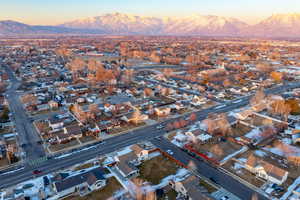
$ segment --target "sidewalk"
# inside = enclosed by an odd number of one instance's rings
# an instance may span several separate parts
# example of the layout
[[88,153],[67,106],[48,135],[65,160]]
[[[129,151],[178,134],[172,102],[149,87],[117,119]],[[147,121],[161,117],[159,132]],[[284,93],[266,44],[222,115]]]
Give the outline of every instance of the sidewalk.
[[136,194],[133,187],[134,187],[134,185],[131,181],[124,177],[123,176],[118,170],[118,169],[115,168],[117,167],[107,167],[108,169],[116,178],[126,190],[130,193],[133,198],[136,197]]

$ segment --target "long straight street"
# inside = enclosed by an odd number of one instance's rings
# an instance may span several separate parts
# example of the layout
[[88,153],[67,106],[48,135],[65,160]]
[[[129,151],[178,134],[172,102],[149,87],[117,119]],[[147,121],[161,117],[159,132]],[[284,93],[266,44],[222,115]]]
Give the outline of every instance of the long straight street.
[[12,71],[9,67],[5,67],[11,82],[10,88],[8,89],[6,93],[10,108],[10,109],[13,114],[13,118],[16,126],[16,130],[18,134],[17,136],[19,145],[25,153],[25,160],[33,160],[45,156],[45,152],[43,146],[39,143],[40,139],[39,135],[36,130],[25,111],[20,100],[19,96],[16,92],[21,83],[17,80]]

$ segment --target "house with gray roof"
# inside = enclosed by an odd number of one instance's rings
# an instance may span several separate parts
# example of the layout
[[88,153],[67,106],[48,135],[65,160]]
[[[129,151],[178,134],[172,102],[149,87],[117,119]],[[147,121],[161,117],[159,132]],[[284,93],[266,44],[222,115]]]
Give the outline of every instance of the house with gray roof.
[[102,188],[106,185],[106,180],[104,176],[105,174],[104,169],[100,167],[99,167],[86,171],[88,170],[83,170],[73,175],[72,174],[58,179],[53,183],[53,186],[54,190],[60,198],[68,196],[77,192],[78,192],[80,196],[83,196],[95,190]]

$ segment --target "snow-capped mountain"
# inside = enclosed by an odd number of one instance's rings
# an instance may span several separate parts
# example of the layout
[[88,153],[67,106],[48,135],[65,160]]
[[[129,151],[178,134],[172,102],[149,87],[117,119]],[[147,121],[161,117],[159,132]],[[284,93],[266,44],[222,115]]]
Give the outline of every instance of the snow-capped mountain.
[[155,35],[189,35],[212,36],[239,36],[272,37],[300,37],[300,14],[275,14],[255,25],[249,25],[235,18],[229,18],[211,15],[194,15],[187,17],[168,17],[164,18],[148,17],[118,13],[113,13],[100,16],[77,20],[69,22],[56,26],[32,26],[13,21],[0,21],[0,34],[4,35],[13,34],[132,34]]
[[244,29],[246,30],[241,33],[244,35],[256,36],[271,37],[300,37],[300,14],[293,13],[291,14],[275,14],[268,18],[253,26],[249,27],[249,29]]
[[163,28],[163,25],[161,20],[157,18],[151,17],[144,17],[138,16],[119,13],[114,13],[112,14],[108,14],[101,16],[93,17],[74,21],[63,24],[62,27],[74,28],[87,29],[93,29],[104,30],[109,33],[116,34],[155,34],[160,33]]
[[163,32],[167,34],[171,34],[182,35],[186,34],[189,35],[223,35],[231,36],[238,35],[241,29],[246,28],[248,25],[245,23],[236,19],[209,15],[209,16],[198,15],[194,15],[189,17],[184,18],[180,18],[174,19],[170,18],[164,21],[164,28]]
[[210,16],[194,15],[190,17],[182,18],[166,18],[144,17],[132,15],[117,13],[95,17],[89,18],[81,20],[77,20],[63,24],[62,27],[75,28],[94,29],[98,29],[105,30],[114,34],[131,34],[135,33],[140,34],[170,34],[181,35],[185,34],[194,35],[236,35],[240,29],[248,25],[236,19],[220,17],[216,16]]

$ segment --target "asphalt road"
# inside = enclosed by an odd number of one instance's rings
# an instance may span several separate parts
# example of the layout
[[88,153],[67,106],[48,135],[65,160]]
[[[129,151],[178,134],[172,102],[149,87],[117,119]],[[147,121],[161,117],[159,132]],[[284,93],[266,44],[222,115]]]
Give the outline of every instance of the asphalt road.
[[[52,158],[36,166],[25,165],[24,167],[17,171],[13,172],[14,177],[9,173],[0,175],[0,188],[3,188],[15,185],[21,182],[26,180],[30,180],[33,176],[32,171],[36,169],[42,170],[43,174],[41,175],[57,171],[94,158],[98,156],[102,156],[106,154],[117,150],[122,148],[142,141],[146,141],[165,134],[165,130],[157,130],[158,124],[131,131],[125,134],[113,137],[106,140],[104,144],[101,144],[93,148],[88,149],[84,151],[74,152],[59,159]],[[233,104],[220,108],[213,107],[209,109],[203,110],[196,113],[199,121],[205,119],[209,113],[214,112],[226,112],[236,108],[238,108],[248,103],[241,102],[237,104]],[[178,119],[169,119],[159,124],[165,125],[168,123]]]
[[[185,165],[190,166],[192,161],[194,167],[194,171],[208,179],[213,178],[217,183],[219,185],[243,200],[250,200],[255,193],[252,189],[243,184],[242,184],[232,177],[224,173],[217,168],[203,161],[199,161],[199,160],[194,158],[171,143],[167,140],[163,138],[158,138],[160,139],[155,139],[151,140],[152,143],[164,151],[171,150],[173,153],[172,157],[179,161]],[[257,192],[258,200],[265,200],[269,199]]]
[[7,67],[5,67],[9,77],[11,84],[9,88],[6,93],[9,104],[10,110],[12,114],[16,127],[18,143],[25,153],[25,160],[33,160],[45,156],[45,152],[43,146],[37,142],[40,141],[40,137],[28,116],[20,101],[19,96],[16,91],[20,84],[20,81],[16,79],[11,69]]

